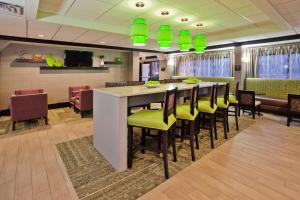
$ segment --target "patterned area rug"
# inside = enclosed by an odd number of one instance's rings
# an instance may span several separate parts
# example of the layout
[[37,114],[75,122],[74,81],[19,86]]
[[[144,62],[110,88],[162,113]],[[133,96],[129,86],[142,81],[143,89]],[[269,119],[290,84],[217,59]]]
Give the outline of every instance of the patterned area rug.
[[[107,199],[111,200],[136,199],[154,188],[166,180],[164,177],[163,164],[161,156],[152,152],[141,154],[140,152],[136,152],[133,162],[133,168],[122,172],[116,172],[112,167],[93,146],[92,136],[90,136],[58,144],[56,146],[60,156],[61,157],[78,196],[82,200],[90,200]],[[172,176],[192,163],[190,153],[190,148],[186,139],[183,143],[177,142],[177,152],[178,160],[176,163],[172,161],[172,157],[169,153],[169,164],[170,176]],[[208,132],[202,129],[200,133],[200,149],[196,151],[196,159],[200,159],[204,155],[211,151]],[[255,122],[249,117],[240,117],[240,131],[252,125]],[[215,141],[215,149],[226,141],[223,136],[223,131],[222,127],[218,126],[218,131],[219,139]],[[230,132],[227,137],[231,138],[239,133],[235,130],[235,124],[231,116],[230,119]],[[140,129],[135,129],[135,137],[139,138]]]
[[25,130],[40,129],[45,129],[50,128],[51,125],[78,121],[91,120],[93,115],[86,113],[84,118],[82,119],[80,114],[73,111],[73,109],[67,108],[60,108],[58,109],[54,109],[48,110],[48,126],[45,125],[45,121],[43,119],[31,120],[22,122],[18,122],[16,125],[16,130],[12,132],[12,122],[10,116],[2,116],[0,119],[0,136],[3,135],[13,133],[11,134],[16,134],[22,132],[22,133],[27,131]]

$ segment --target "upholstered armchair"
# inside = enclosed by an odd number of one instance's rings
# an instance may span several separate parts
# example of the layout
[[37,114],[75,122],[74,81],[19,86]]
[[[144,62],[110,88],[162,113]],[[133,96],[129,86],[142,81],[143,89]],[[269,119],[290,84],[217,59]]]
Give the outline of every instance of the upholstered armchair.
[[13,124],[13,130],[15,130],[15,126],[17,122],[34,119],[40,118],[44,118],[45,120],[45,124],[48,124],[48,108],[47,95],[44,91],[43,89],[35,89],[31,90],[16,90],[14,95],[11,96],[10,111]]
[[90,86],[86,85],[81,85],[83,86],[70,86],[69,89],[69,101],[71,108],[73,105],[75,110],[75,108],[74,103],[75,105],[75,100],[78,99],[80,89],[81,90],[86,90],[90,89]]
[[293,118],[300,118],[300,95],[293,94],[289,94],[288,97],[288,111],[287,122],[287,126],[290,126],[290,124],[293,120]]
[[81,117],[83,118],[84,111],[85,112],[93,110],[93,90],[89,89],[90,90],[80,90],[78,94],[78,98],[76,99],[75,100],[75,109],[81,112]]

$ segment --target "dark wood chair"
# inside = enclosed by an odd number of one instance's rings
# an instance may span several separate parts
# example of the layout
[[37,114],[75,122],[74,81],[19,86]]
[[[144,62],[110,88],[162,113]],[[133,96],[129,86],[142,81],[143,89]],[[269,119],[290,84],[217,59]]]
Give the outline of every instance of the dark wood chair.
[[[218,97],[217,100],[217,111],[216,115],[217,115],[219,121],[223,123],[224,135],[225,139],[227,139],[227,132],[229,132],[229,123],[228,119],[229,101],[229,87],[230,87],[229,83],[226,83],[226,85],[219,85],[217,88],[217,92],[215,92],[219,95],[222,94],[222,96]],[[217,134],[215,134],[215,139],[217,139]]]
[[[140,145],[136,148],[142,150],[143,154],[146,150],[153,151],[158,153],[163,152],[163,157],[165,178],[169,178],[168,157],[168,150],[169,146],[172,146],[174,163],[177,161],[176,146],[175,142],[176,136],[175,137],[176,127],[176,98],[177,88],[166,91],[165,96],[164,106],[162,110],[142,110],[137,112],[133,114],[128,117],[128,168],[132,168],[133,150],[133,127],[137,127],[142,128],[142,139]],[[147,137],[156,138],[157,144],[156,148],[148,144]],[[154,130],[158,134],[150,134],[150,132],[146,133],[147,132],[143,130]]]
[[217,107],[216,103],[217,103],[216,95],[217,97],[216,93],[218,85],[217,84],[213,86],[210,91],[210,97],[207,101],[206,97],[205,99],[201,99],[201,97],[198,101],[198,110],[199,114],[198,115],[199,117],[197,129],[198,128],[197,134],[198,133],[200,132],[200,127],[204,129],[207,129],[205,125],[206,125],[206,117],[208,117],[209,125],[209,127],[208,127],[211,145],[211,148],[214,148],[214,142],[213,131],[216,137],[217,133],[216,122],[216,113]]
[[260,116],[260,110],[261,102],[255,100],[255,92],[253,91],[239,90],[238,95],[239,106],[239,110],[242,109],[243,113],[243,115],[245,111],[249,111],[252,113],[253,119],[255,119],[256,113],[257,112],[258,112],[258,116]]
[[287,122],[287,126],[290,126],[290,124],[293,120],[293,118],[295,118],[299,119],[300,117],[300,95],[298,94],[289,94],[288,97],[288,105]]
[[[176,112],[176,118],[181,121],[181,133],[180,137],[182,143],[185,138],[186,135],[190,141],[191,155],[192,161],[195,161],[194,144],[195,140],[196,142],[196,148],[199,149],[199,145],[198,134],[195,133],[197,130],[198,108],[198,101],[199,85],[193,87],[192,92],[190,96],[190,102],[177,105]],[[186,124],[187,121],[187,126]]]
[[[234,107],[234,111],[229,110],[229,113],[234,113],[233,116],[235,117],[236,129],[237,130],[239,130],[239,124],[238,117],[239,109],[238,96],[239,86],[239,82],[237,82],[235,86],[235,90],[234,94],[231,95],[230,93],[229,98],[229,107]],[[229,132],[229,126],[226,127],[228,127],[227,131]],[[230,116],[232,116],[231,114]]]
[[105,87],[120,87],[125,86],[128,84],[125,82],[105,82]]

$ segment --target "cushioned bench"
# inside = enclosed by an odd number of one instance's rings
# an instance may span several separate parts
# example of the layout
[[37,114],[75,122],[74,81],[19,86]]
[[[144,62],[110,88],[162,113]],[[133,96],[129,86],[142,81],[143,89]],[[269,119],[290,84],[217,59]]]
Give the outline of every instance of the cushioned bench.
[[288,99],[287,101],[288,94],[299,94],[300,92],[300,80],[273,79],[257,78],[247,78],[245,82],[245,86],[246,90],[251,90],[256,92],[257,96],[257,100],[262,101],[261,110],[271,112],[275,113],[286,114],[288,107]]

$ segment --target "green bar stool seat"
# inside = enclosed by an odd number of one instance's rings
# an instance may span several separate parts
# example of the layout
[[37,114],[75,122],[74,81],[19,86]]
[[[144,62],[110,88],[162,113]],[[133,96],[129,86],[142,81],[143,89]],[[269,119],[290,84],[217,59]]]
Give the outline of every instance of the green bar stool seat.
[[[143,110],[136,112],[128,117],[128,150],[127,154],[128,168],[132,168],[133,152],[133,127],[137,127],[142,128],[142,139],[141,144],[137,147],[143,151],[147,150],[154,151],[158,153],[163,152],[163,158],[165,178],[169,179],[168,158],[168,150],[169,146],[172,146],[174,163],[177,161],[176,148],[175,140],[176,140],[175,134],[176,128],[176,99],[177,87],[171,90],[167,90],[165,95],[164,106],[162,110]],[[154,149],[152,145],[147,145],[146,138],[148,136],[157,139],[157,149]],[[154,130],[158,131],[158,135],[151,135],[150,130]],[[148,133],[144,132],[147,128]],[[163,140],[161,145],[161,139]]]
[[[185,134],[187,132],[189,136],[191,152],[191,155],[192,161],[195,161],[194,145],[194,141],[196,141],[196,148],[199,149],[199,145],[198,136],[195,132],[197,130],[196,125],[197,127],[198,105],[197,107],[198,97],[199,87],[198,85],[193,87],[190,99],[190,101],[186,103],[180,104],[176,106],[176,118],[181,121],[181,142],[183,141]],[[188,126],[186,127],[184,123],[188,122]],[[185,133],[186,128],[189,128],[187,130]]]
[[141,127],[149,129],[165,130],[169,130],[172,125],[176,122],[176,119],[174,115],[173,114],[168,117],[168,124],[164,123],[163,118],[164,117],[163,110],[142,110],[133,114],[128,117],[128,125],[136,127]]

